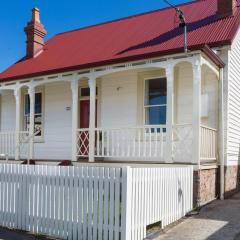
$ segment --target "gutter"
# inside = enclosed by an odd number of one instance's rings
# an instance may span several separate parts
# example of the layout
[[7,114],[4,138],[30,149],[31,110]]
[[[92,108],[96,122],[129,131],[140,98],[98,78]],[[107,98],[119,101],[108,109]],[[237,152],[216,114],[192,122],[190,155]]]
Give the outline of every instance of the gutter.
[[211,61],[217,66],[221,69],[222,68],[226,65],[225,64],[219,56],[207,45],[205,45],[201,50],[204,54],[205,52],[206,57],[207,55]]

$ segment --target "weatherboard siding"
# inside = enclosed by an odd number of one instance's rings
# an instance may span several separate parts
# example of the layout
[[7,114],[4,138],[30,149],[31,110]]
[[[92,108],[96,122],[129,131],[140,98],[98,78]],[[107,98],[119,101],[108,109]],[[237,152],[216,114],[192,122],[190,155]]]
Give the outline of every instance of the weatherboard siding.
[[[175,109],[174,114],[174,122],[177,124],[187,124],[185,123],[192,124],[192,117],[193,105],[192,107],[193,99],[193,77],[192,66],[187,63],[182,63],[175,71],[175,90],[174,95],[175,101],[174,105]],[[201,124],[214,128],[218,129],[218,82],[215,74],[211,71],[205,67],[203,67],[202,74],[202,78],[201,91],[202,95],[208,95],[208,104],[206,105],[203,104],[203,108],[207,108],[207,116],[203,116],[201,119]]]
[[193,77],[192,68],[191,64],[187,63],[181,63],[175,70],[175,79],[174,83],[175,93],[175,111],[174,122],[177,124],[187,124],[185,123],[191,124],[192,122],[192,114],[193,106],[192,108],[193,96]]
[[239,31],[233,43],[229,52],[229,67],[228,80],[229,84],[228,99],[228,146],[227,151],[228,165],[237,164],[239,160],[240,154],[240,57],[239,59],[240,53],[240,33]]
[[69,83],[58,83],[54,84],[50,84],[45,86],[44,91],[45,98],[44,105],[44,143],[36,143],[35,148],[35,154],[36,158],[41,159],[60,159],[62,160],[67,159],[71,159],[71,130],[72,132],[71,110],[67,110],[66,108],[71,106],[71,91]]
[[15,98],[13,92],[14,91],[3,91],[1,94],[1,131],[13,131],[11,130],[15,129],[15,118],[16,114],[15,107]]
[[[71,159],[71,110],[67,111],[66,107],[71,107],[71,92],[70,88],[69,83],[58,83],[56,84],[49,84],[44,87],[44,102],[43,106],[44,110],[44,137],[42,141],[35,143],[35,159]],[[13,93],[8,91],[9,92],[3,91],[1,98],[1,131],[15,131],[15,101]]]
[[101,79],[101,127],[132,127],[136,126],[137,122],[137,73],[119,73],[118,74],[112,75],[107,76]]

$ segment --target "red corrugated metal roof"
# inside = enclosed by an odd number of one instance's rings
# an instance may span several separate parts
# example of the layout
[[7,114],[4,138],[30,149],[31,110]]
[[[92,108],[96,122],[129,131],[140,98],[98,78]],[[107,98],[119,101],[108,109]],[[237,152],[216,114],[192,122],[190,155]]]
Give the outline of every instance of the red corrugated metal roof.
[[[183,47],[183,36],[182,31],[176,22],[175,9],[167,8],[151,12],[89,27],[60,34],[46,42],[43,52],[35,58],[20,61],[9,68],[0,75],[1,80],[19,79],[20,78],[60,72],[67,70],[80,69],[87,67],[99,66],[108,63],[118,62],[127,60],[143,58],[182,51]],[[200,0],[181,5],[181,8],[185,13],[188,24],[188,45],[190,49],[197,49],[207,43],[210,47],[229,44],[231,43],[238,29],[240,18],[240,9],[238,8],[234,17],[229,17],[222,19],[218,19],[216,14],[217,8],[217,0]]]

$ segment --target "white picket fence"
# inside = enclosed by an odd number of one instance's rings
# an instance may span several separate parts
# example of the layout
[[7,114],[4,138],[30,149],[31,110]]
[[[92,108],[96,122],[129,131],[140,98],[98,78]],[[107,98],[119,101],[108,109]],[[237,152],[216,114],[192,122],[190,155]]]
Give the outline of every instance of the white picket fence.
[[163,227],[182,217],[192,209],[192,195],[193,173],[192,167],[121,167],[72,167],[36,166],[0,164],[0,225],[2,226],[45,234],[64,239],[83,240],[142,240],[146,235],[146,225],[161,221]]

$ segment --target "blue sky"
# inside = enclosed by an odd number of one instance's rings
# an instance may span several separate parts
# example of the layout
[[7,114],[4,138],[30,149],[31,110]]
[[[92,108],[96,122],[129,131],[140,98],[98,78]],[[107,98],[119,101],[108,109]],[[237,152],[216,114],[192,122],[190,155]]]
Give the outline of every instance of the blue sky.
[[[168,6],[161,0],[91,0],[58,0],[6,0],[1,2],[0,21],[1,32],[0,39],[0,72],[4,70],[9,66],[25,55],[25,36],[23,29],[31,17],[31,9],[36,6],[41,9],[41,20],[45,27],[48,33],[46,39],[50,38],[56,34],[62,32],[111,20],[112,20],[165,7]],[[188,0],[171,0],[171,2],[175,4],[186,2]]]

